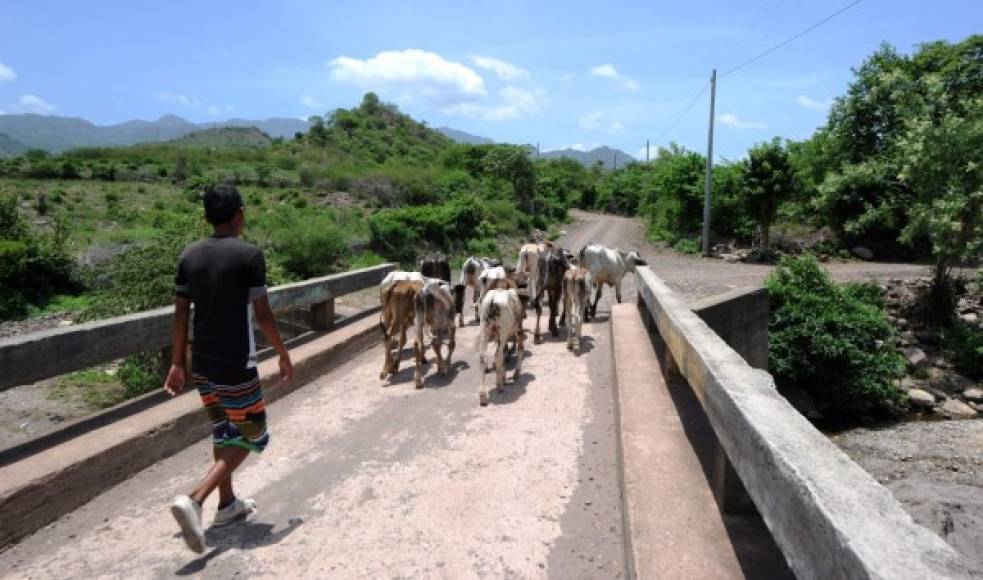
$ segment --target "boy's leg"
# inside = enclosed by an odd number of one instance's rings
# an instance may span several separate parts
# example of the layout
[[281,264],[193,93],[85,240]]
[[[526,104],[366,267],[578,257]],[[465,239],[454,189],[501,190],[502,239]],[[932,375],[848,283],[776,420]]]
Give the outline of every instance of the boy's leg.
[[220,488],[220,506],[231,501],[235,497],[232,493],[232,484],[231,477],[233,472],[246,458],[250,451],[244,447],[232,446],[228,447],[215,447],[214,453],[215,457],[215,462],[205,477],[189,496],[201,505],[215,488]]

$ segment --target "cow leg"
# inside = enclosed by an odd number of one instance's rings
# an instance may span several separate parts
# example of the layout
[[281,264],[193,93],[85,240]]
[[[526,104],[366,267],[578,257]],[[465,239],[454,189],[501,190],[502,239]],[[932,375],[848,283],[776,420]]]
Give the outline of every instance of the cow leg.
[[392,365],[392,349],[389,334],[384,328],[383,331],[383,336],[382,340],[385,352],[383,368],[380,373],[380,380],[384,380],[388,375]]
[[407,327],[404,326],[401,330],[398,346],[395,354],[391,371],[393,375],[398,374],[398,372],[401,356],[406,343]]
[[422,336],[418,334],[414,342],[415,368],[414,376],[415,388],[419,389],[423,387],[422,374],[423,355],[422,354],[425,347]]
[[436,360],[437,367],[437,371],[442,374],[445,372],[445,363],[443,358],[441,354],[441,343],[438,339],[434,338],[432,342],[432,347],[434,351]]
[[573,341],[574,337],[575,321],[570,319],[574,317],[574,308],[570,306],[571,296],[565,290],[564,294],[563,305],[563,317],[568,330],[567,348],[572,351],[573,347]]
[[502,392],[504,389],[505,375],[505,368],[504,353],[507,340],[505,337],[500,337],[496,345],[496,355],[495,359],[496,371],[496,388],[498,392]]
[[451,362],[451,358],[455,348],[456,344],[455,337],[456,333],[456,329],[451,324],[450,331],[450,337],[448,345],[448,351],[446,359],[446,366],[445,371],[449,369]]
[[592,307],[591,308],[592,313],[596,318],[597,310],[597,305],[599,301],[602,294],[604,283],[602,282],[597,284],[596,288],[596,292]]
[[622,301],[621,286],[621,282],[619,281],[615,283],[616,301],[620,304]]
[[559,300],[562,304],[562,312],[560,316],[559,322],[559,326],[563,328],[566,324],[567,312],[567,305],[565,297],[566,293],[561,290],[561,295]]
[[551,291],[549,295],[550,314],[549,319],[549,329],[552,337],[557,337],[559,333],[556,320],[557,316],[557,311],[559,308],[559,296],[555,293]]
[[479,403],[482,407],[488,404],[488,394],[485,383],[486,377],[486,366],[487,337],[484,329],[480,329],[478,344],[479,360],[479,375],[480,379],[479,386]]
[[534,333],[534,343],[538,344],[541,342],[540,327],[540,319],[542,312],[542,306],[538,295],[535,302],[536,322]]
[[516,382],[521,373],[522,363],[524,355],[524,349],[521,326],[520,327],[518,333],[514,337],[516,348],[517,361],[515,370],[511,381]]

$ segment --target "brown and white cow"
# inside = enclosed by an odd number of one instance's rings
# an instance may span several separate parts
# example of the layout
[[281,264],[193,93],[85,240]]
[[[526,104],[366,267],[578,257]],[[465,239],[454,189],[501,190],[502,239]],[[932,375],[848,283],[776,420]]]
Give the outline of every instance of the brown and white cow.
[[505,355],[506,345],[510,339],[514,339],[517,347],[516,367],[512,378],[513,382],[519,377],[524,353],[524,333],[522,329],[521,321],[525,314],[525,309],[516,288],[489,290],[482,299],[477,349],[479,354],[479,370],[480,374],[479,393],[479,403],[482,407],[488,404],[488,393],[485,382],[487,348],[490,341],[495,345],[496,388],[499,392],[503,391],[505,380]]
[[[435,355],[438,373],[444,374],[448,371],[455,346],[456,327],[454,321],[455,309],[450,285],[435,279],[427,279],[415,298],[415,321],[416,333],[415,344],[416,366],[414,378],[416,388],[422,388],[422,365],[425,361],[426,339],[429,335]],[[441,356],[441,348],[446,340],[448,348],[446,360]]]
[[490,258],[471,256],[465,260],[462,266],[460,281],[454,290],[456,308],[459,315],[459,325],[463,327],[463,305],[465,292],[468,287],[472,287],[472,300],[475,320],[479,319],[479,298],[481,291],[479,276],[486,270],[501,265],[498,261]]
[[550,310],[548,317],[548,326],[552,336],[558,336],[558,329],[556,319],[563,287],[563,277],[569,266],[564,250],[556,245],[549,244],[540,255],[537,270],[536,294],[531,297],[536,311],[536,323],[534,335],[534,339],[537,343],[541,341],[540,324],[540,319],[542,312],[542,306],[541,297],[546,293]]
[[[417,274],[422,280],[410,279],[400,279],[390,280],[390,274],[380,288],[380,298],[382,306],[381,320],[385,357],[380,379],[384,379],[388,376],[397,374],[402,351],[406,342],[406,333],[413,324],[416,312],[417,299],[424,286],[422,275],[418,273],[394,272],[393,274]],[[408,276],[391,276],[395,278],[412,278]]]
[[568,335],[567,348],[580,353],[582,349],[582,328],[585,314],[589,304],[592,281],[590,272],[582,267],[571,267],[565,274],[563,279],[564,313]]

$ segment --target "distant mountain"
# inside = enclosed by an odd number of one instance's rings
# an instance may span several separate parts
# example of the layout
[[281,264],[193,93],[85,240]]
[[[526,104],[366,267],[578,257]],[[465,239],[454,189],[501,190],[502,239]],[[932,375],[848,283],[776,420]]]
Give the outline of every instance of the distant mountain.
[[10,157],[14,157],[22,153],[28,149],[28,147],[7,135],[0,132],[0,159]]
[[602,146],[589,151],[585,151],[574,149],[567,149],[547,151],[540,154],[540,157],[545,159],[566,158],[573,159],[588,167],[594,166],[597,162],[601,162],[604,169],[613,169],[616,165],[620,167],[631,161],[637,161],[636,159],[623,151],[618,149]]
[[170,142],[175,144],[196,147],[268,147],[272,142],[270,136],[253,126],[245,127],[216,127],[193,132]]
[[272,137],[293,137],[295,133],[307,131],[309,124],[304,120],[285,118],[274,118],[259,120],[232,119],[228,121],[196,124],[174,115],[166,115],[154,121],[134,120],[114,125],[100,126],[79,118],[74,118],[28,114],[0,115],[0,132],[28,148],[39,148],[54,152],[85,146],[124,146],[138,143],[168,141],[180,138],[193,132],[218,127],[254,127]]
[[457,143],[464,143],[476,145],[485,144],[494,144],[493,140],[488,138],[470,134],[466,132],[447,127],[439,127],[436,130]]

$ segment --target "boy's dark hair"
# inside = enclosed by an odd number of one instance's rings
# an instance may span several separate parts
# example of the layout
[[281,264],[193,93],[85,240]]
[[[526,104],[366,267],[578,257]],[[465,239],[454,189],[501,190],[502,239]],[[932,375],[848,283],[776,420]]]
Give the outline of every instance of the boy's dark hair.
[[244,205],[239,191],[233,186],[228,184],[215,184],[207,186],[202,195],[206,221],[215,226],[230,222]]

